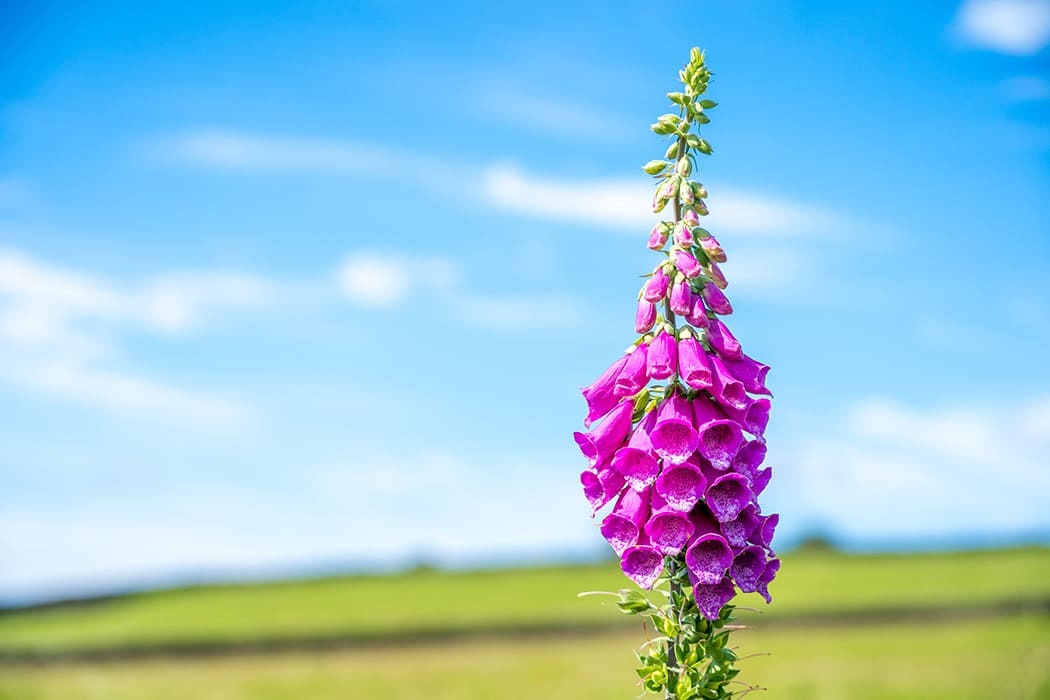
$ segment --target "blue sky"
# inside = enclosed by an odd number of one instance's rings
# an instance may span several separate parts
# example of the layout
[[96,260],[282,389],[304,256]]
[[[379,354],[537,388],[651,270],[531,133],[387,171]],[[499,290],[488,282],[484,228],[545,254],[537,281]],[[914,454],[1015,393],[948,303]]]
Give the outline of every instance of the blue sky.
[[745,1],[731,3],[577,4],[280,3],[4,4],[0,24],[0,599],[25,600],[212,573],[278,572],[321,564],[474,563],[594,555],[605,551],[576,481],[584,464],[570,439],[585,410],[576,388],[590,382],[630,342],[638,278],[656,262],[647,249],[648,182],[638,167],[665,148],[648,129],[692,44],[704,46],[716,77],[709,94],[720,103],[705,134],[716,150],[700,174],[710,193],[710,226],[728,250],[732,327],[751,353],[774,366],[768,507],[782,512],[781,542],[818,530],[859,548],[1002,540],[1050,531],[1050,373],[1045,362],[1050,330],[1050,3],[1039,0],[850,3]]

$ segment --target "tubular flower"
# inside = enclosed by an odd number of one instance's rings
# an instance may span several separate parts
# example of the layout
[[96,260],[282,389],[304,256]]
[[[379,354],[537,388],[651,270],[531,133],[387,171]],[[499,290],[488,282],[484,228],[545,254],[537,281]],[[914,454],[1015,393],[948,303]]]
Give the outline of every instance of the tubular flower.
[[[680,693],[689,677],[672,649],[693,649],[699,656],[722,653],[713,638],[683,640],[683,635],[715,630],[730,619],[735,592],[756,592],[771,602],[769,588],[781,566],[772,546],[779,515],[764,513],[758,499],[770,482],[772,470],[766,465],[766,433],[772,402],[767,380],[770,367],[748,355],[725,322],[734,310],[724,291],[728,283],[719,265],[728,259],[720,242],[698,222],[708,211],[706,188],[691,179],[702,155],[711,155],[711,145],[691,131],[716,104],[700,97],[710,76],[701,53],[696,49],[682,74],[686,92],[669,93],[675,112],[661,116],[651,129],[674,140],[663,159],[646,163],[645,171],[657,178],[653,210],[671,212],[650,231],[648,245],[660,259],[637,297],[634,344],[590,385],[581,389],[587,408],[584,424],[590,431],[573,434],[587,465],[579,480],[593,515],[601,519],[600,531],[619,558],[622,573],[643,589],[667,585],[670,608],[647,606],[629,595],[620,608],[656,617],[665,609],[681,616],[685,610],[721,624],[667,625],[668,651],[645,657],[642,664],[663,674],[644,676],[645,689]],[[688,697],[730,697],[723,681],[704,690]],[[720,656],[719,667],[731,667],[732,659]]]

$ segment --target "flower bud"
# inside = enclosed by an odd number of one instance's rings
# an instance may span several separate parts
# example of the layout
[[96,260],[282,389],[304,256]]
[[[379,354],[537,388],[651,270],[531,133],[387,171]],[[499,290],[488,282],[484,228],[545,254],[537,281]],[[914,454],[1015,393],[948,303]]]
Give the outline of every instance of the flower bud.
[[639,299],[636,315],[635,328],[636,332],[640,334],[648,332],[652,328],[655,323],[656,315],[656,308],[654,304],[644,299]]
[[669,164],[663,160],[651,160],[641,167],[649,175],[657,175],[667,168]]
[[699,215],[706,216],[710,213],[703,199],[696,199],[693,205]]
[[666,296],[669,285],[669,279],[661,266],[656,269],[643,290],[643,299],[653,303],[659,302]]
[[676,173],[683,177],[688,177],[691,173],[691,160],[687,157],[683,157],[676,163]]
[[653,227],[650,233],[648,247],[654,250],[660,250],[666,245],[669,233],[669,229],[666,222],[661,222]]
[[682,179],[678,191],[678,196],[683,203],[688,205],[693,203],[694,199],[691,183],[687,180]]
[[682,273],[686,277],[690,279],[696,278],[701,273],[701,267],[697,260],[690,252],[683,250],[677,250],[675,258],[675,263],[677,267]]
[[675,226],[674,233],[674,239],[676,244],[684,248],[688,248],[693,246],[695,241],[691,229],[684,222],[680,222]]
[[718,287],[713,284],[707,283],[702,291],[702,296],[708,307],[717,314],[722,315],[728,315],[732,313],[732,307],[729,301]]
[[726,289],[728,283],[724,275],[717,264],[718,263],[711,262],[705,269],[705,271],[717,287],[722,290]]
[[671,310],[675,313],[684,316],[692,311],[694,294],[689,286],[688,281],[681,277],[672,287],[669,302]]
[[712,236],[700,239],[699,244],[702,249],[711,261],[722,263],[726,262],[727,258],[725,253],[716,239]]
[[675,373],[677,366],[677,350],[674,336],[662,330],[650,341],[647,356],[647,374],[649,378],[659,380],[666,379]]
[[688,208],[684,211],[682,219],[685,224],[691,228],[695,227],[699,225],[699,219],[696,211],[692,208]]

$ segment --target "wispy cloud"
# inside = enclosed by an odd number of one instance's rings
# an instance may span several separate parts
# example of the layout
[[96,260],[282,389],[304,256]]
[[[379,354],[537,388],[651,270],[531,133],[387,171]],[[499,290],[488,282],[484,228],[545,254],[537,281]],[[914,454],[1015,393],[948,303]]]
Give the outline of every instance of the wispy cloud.
[[1050,43],[1050,0],[967,0],[959,7],[954,24],[954,30],[961,39],[970,45],[1007,54],[1020,56],[1036,54]]
[[943,406],[920,409],[887,399],[870,399],[857,403],[829,433],[836,436],[805,441],[780,475],[799,500],[791,506],[809,511],[809,516],[844,533],[861,536],[881,531],[885,537],[911,538],[963,532],[992,534],[1031,531],[1050,527],[1045,508],[1045,495],[1050,487],[1050,477],[1045,468],[1045,455],[1050,446],[1050,397],[1040,397],[1024,402],[996,403],[983,396],[969,406]]
[[[477,172],[481,171],[480,192],[485,202],[495,208],[533,218],[582,224],[598,230],[636,234],[652,225],[658,217],[649,212],[652,190],[645,176],[605,178],[559,178],[527,172],[512,163],[481,165],[454,162],[437,156],[416,153],[412,155],[413,167],[423,176],[418,180],[421,186],[431,186],[473,202],[478,196]],[[231,130],[194,130],[158,138],[146,143],[146,154],[161,160],[212,169],[231,169],[261,173],[305,171],[341,175],[367,174],[373,177],[396,177],[401,173],[397,166],[404,158],[397,150],[352,141],[299,138],[252,134]],[[843,216],[824,208],[780,196],[740,189],[719,187],[712,192],[710,224],[720,231],[763,238],[835,235],[851,226]]]
[[629,132],[628,126],[606,110],[566,98],[535,94],[520,88],[511,88],[502,84],[487,84],[472,100],[473,109],[483,115],[498,118],[504,122],[513,124],[535,131],[566,136],[575,139],[597,139],[606,140],[623,136]]
[[[617,232],[638,233],[652,225],[657,217],[649,212],[653,188],[642,178],[559,179],[529,174],[514,165],[506,164],[491,167],[485,172],[482,182],[484,196],[491,205],[532,217],[585,224]],[[828,234],[846,225],[838,215],[813,206],[792,202],[782,198],[738,190],[720,188],[712,193],[710,222],[717,230],[762,237],[790,237],[802,234]]]
[[201,390],[192,390],[112,367],[124,334],[137,330],[163,334],[185,334],[210,317],[231,311],[264,308],[275,300],[275,285],[255,276],[230,271],[195,271],[166,273],[136,285],[120,285],[98,276],[67,266],[53,264],[16,250],[0,250],[0,337],[3,341],[1,378],[12,384],[115,412],[147,412],[212,424],[227,424],[243,418],[248,410],[235,401]]
[[436,303],[444,315],[458,322],[494,330],[523,330],[548,327],[560,328],[570,326],[582,317],[581,304],[568,296],[511,296],[496,294],[486,294],[464,289],[462,283],[463,276],[459,265],[448,256],[420,256],[401,251],[352,252],[336,271],[337,285],[343,296],[354,305],[378,310],[397,308],[409,303]]

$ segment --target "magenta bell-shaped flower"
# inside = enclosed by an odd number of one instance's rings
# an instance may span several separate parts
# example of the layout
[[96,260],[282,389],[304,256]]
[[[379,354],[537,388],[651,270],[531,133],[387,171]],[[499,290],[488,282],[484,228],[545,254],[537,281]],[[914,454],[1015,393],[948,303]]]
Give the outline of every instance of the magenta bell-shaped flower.
[[779,521],[779,514],[772,514],[760,518],[760,523],[756,529],[749,538],[749,541],[757,545],[768,549],[771,545],[775,533],[775,529]]
[[618,399],[614,393],[615,381],[628,360],[628,356],[624,355],[610,366],[595,382],[581,390],[588,407],[588,413],[584,420],[584,425],[589,428],[592,422],[607,414],[617,403]]
[[664,554],[673,556],[678,554],[693,535],[694,527],[687,513],[667,507],[666,503],[657,504],[661,499],[654,493],[653,498],[653,511],[645,527],[645,533],[649,537],[651,544]]
[[603,536],[610,544],[617,555],[622,555],[627,548],[637,543],[643,526],[650,516],[650,491],[639,492],[632,489],[626,489],[622,494],[613,509],[604,519],[600,529]]
[[755,504],[749,504],[735,519],[721,523],[721,532],[732,548],[737,549],[745,547],[749,538],[760,524],[760,519],[755,513]]
[[743,354],[738,358],[727,358],[723,360],[725,369],[734,377],[751,393],[772,395],[764,383],[770,367]]
[[714,468],[720,471],[729,470],[737,453],[745,441],[740,427],[736,422],[726,419],[706,397],[700,396],[693,400],[694,419],[698,432],[698,452],[709,461]]
[[621,556],[621,569],[627,577],[640,587],[644,589],[651,589],[662,574],[664,565],[664,556],[658,549],[648,544],[640,544],[626,549]]
[[696,338],[689,336],[680,339],[677,346],[678,354],[678,368],[680,376],[685,383],[694,389],[705,389],[713,386],[713,374],[708,356],[701,344]]
[[763,492],[771,479],[772,471],[771,466],[758,471],[751,481],[751,489],[756,497]]
[[637,333],[642,334],[647,332],[652,328],[655,323],[656,315],[656,308],[654,304],[644,299],[639,300],[636,314],[635,325],[635,329]]
[[711,319],[708,325],[706,338],[712,349],[724,358],[737,359],[741,357],[742,348],[739,342],[722,321],[717,319]]
[[685,318],[689,323],[698,328],[707,328],[709,320],[706,307],[702,299],[699,295],[693,295],[693,306],[689,313],[685,314]]
[[693,592],[699,612],[708,620],[717,620],[722,607],[734,597],[735,591],[732,580],[725,576],[720,582],[713,584],[694,583]]
[[655,303],[662,301],[666,295],[669,287],[670,280],[661,266],[656,269],[651,277],[646,284],[643,293],[643,299],[650,302]]
[[620,397],[633,396],[648,384],[648,377],[646,372],[648,344],[642,343],[635,347],[627,356],[627,361],[616,379],[613,392],[615,396]]
[[660,466],[653,454],[650,436],[656,421],[656,412],[649,412],[634,429],[626,446],[619,449],[612,460],[612,467],[623,475],[630,487],[635,490],[641,491],[654,483],[660,471]]
[[652,443],[657,455],[670,464],[681,464],[697,449],[698,437],[693,421],[692,411],[688,401],[677,393],[663,401],[658,410],[656,425],[651,435]]
[[671,309],[675,314],[684,315],[692,311],[695,295],[691,289],[687,280],[683,278],[680,278],[671,288],[669,303]]
[[713,353],[709,358],[713,372],[713,386],[711,392],[719,403],[737,411],[746,411],[750,401],[744,384],[736,379],[726,366],[722,358]]
[[582,472],[580,478],[584,491],[585,496],[592,507],[592,515],[602,508],[615,496],[622,491],[626,481],[623,475],[607,463],[603,463]]
[[688,513],[699,501],[707,487],[707,480],[699,469],[688,461],[678,465],[667,465],[660,473],[655,482],[655,492],[662,498],[669,508]]
[[767,450],[765,443],[759,440],[751,440],[742,446],[738,451],[732,465],[733,471],[745,475],[750,479],[754,477],[766,456]]
[[674,336],[664,331],[660,331],[650,342],[647,357],[647,366],[646,370],[649,377],[653,379],[667,379],[675,373],[677,365],[677,348]]
[[756,589],[768,603],[771,603],[772,599],[767,587],[774,579],[780,567],[780,560],[775,558],[768,562],[762,574],[759,578]]
[[573,436],[585,458],[593,466],[609,458],[625,439],[630,431],[632,425],[633,401],[627,400],[617,405],[594,430],[587,433],[575,432]]
[[677,250],[675,254],[675,262],[676,266],[686,278],[693,279],[699,276],[701,272],[701,266],[694,256],[689,252],[685,250]]
[[759,580],[766,570],[767,564],[764,550],[757,546],[751,546],[737,554],[730,568],[730,574],[741,591],[745,593],[756,592]]
[[716,479],[709,485],[705,494],[705,500],[712,513],[719,522],[733,521],[754,499],[754,495],[749,487],[747,477],[734,473],[728,473]]
[[731,304],[724,294],[718,287],[711,283],[707,283],[702,291],[702,295],[708,307],[715,313],[721,315],[727,315],[732,314],[733,310]]
[[722,580],[733,560],[733,552],[722,535],[713,533],[709,533],[697,537],[688,547],[685,558],[686,566],[699,584],[709,585],[717,583]]

